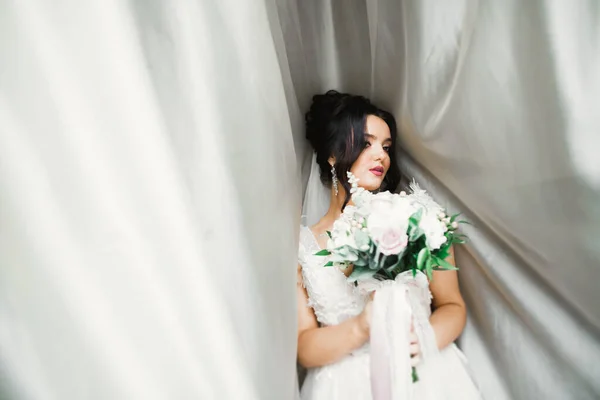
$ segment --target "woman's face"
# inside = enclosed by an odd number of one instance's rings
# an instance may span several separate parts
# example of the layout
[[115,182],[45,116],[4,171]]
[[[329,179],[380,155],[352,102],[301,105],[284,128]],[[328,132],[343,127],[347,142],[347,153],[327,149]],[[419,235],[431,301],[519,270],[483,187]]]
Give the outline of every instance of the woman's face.
[[368,115],[366,122],[366,127],[365,138],[366,146],[358,158],[351,167],[350,172],[359,179],[358,185],[369,191],[374,191],[380,188],[390,166],[390,153],[392,140],[389,128],[384,120],[374,115]]

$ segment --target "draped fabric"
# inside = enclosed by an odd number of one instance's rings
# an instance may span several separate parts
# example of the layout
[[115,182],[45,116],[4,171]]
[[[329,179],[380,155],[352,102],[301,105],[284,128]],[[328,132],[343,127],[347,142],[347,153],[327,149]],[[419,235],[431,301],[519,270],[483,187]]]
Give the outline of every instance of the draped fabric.
[[15,1],[0,1],[0,304],[0,399],[291,399],[295,372],[295,270],[301,193],[283,81],[265,5],[222,1]]
[[457,251],[462,290],[469,307],[469,324],[460,342],[486,399],[591,399],[600,397],[600,300],[597,290],[600,230],[600,113],[600,10],[594,0],[527,2],[517,1],[347,0],[309,1],[99,0],[59,2],[0,0],[0,399],[285,399],[294,397],[296,327],[295,294],[297,240],[304,188],[310,171],[311,155],[303,135],[302,117],[312,94],[332,88],[363,94],[394,113],[399,121],[402,169],[407,178],[413,177],[451,211],[462,212],[474,225],[463,228],[472,241]]

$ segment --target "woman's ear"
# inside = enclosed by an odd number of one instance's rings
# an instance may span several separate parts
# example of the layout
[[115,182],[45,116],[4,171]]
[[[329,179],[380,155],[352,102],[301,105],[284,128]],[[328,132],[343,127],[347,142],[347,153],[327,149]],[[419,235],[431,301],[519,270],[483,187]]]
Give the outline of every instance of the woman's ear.
[[335,161],[336,161],[335,157],[331,156],[328,160],[328,163],[331,164],[329,165],[333,167],[335,165]]

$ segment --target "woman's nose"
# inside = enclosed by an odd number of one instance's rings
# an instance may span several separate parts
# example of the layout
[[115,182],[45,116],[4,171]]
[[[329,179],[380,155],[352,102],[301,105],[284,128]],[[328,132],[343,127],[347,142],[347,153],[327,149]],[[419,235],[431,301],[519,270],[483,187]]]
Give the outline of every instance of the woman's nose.
[[383,146],[378,145],[376,150],[375,151],[375,158],[376,160],[380,160],[384,157],[386,152],[385,151],[383,148]]

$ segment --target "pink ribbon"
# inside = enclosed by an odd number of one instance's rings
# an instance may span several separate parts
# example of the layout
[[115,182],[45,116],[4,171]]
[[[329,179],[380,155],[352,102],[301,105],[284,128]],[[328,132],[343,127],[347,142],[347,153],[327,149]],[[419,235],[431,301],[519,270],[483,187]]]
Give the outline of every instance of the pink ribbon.
[[374,400],[411,400],[413,391],[411,372],[409,342],[411,322],[411,309],[407,299],[407,286],[402,282],[395,281],[383,284],[377,291],[373,301],[372,318],[370,332],[370,364],[372,396]]

